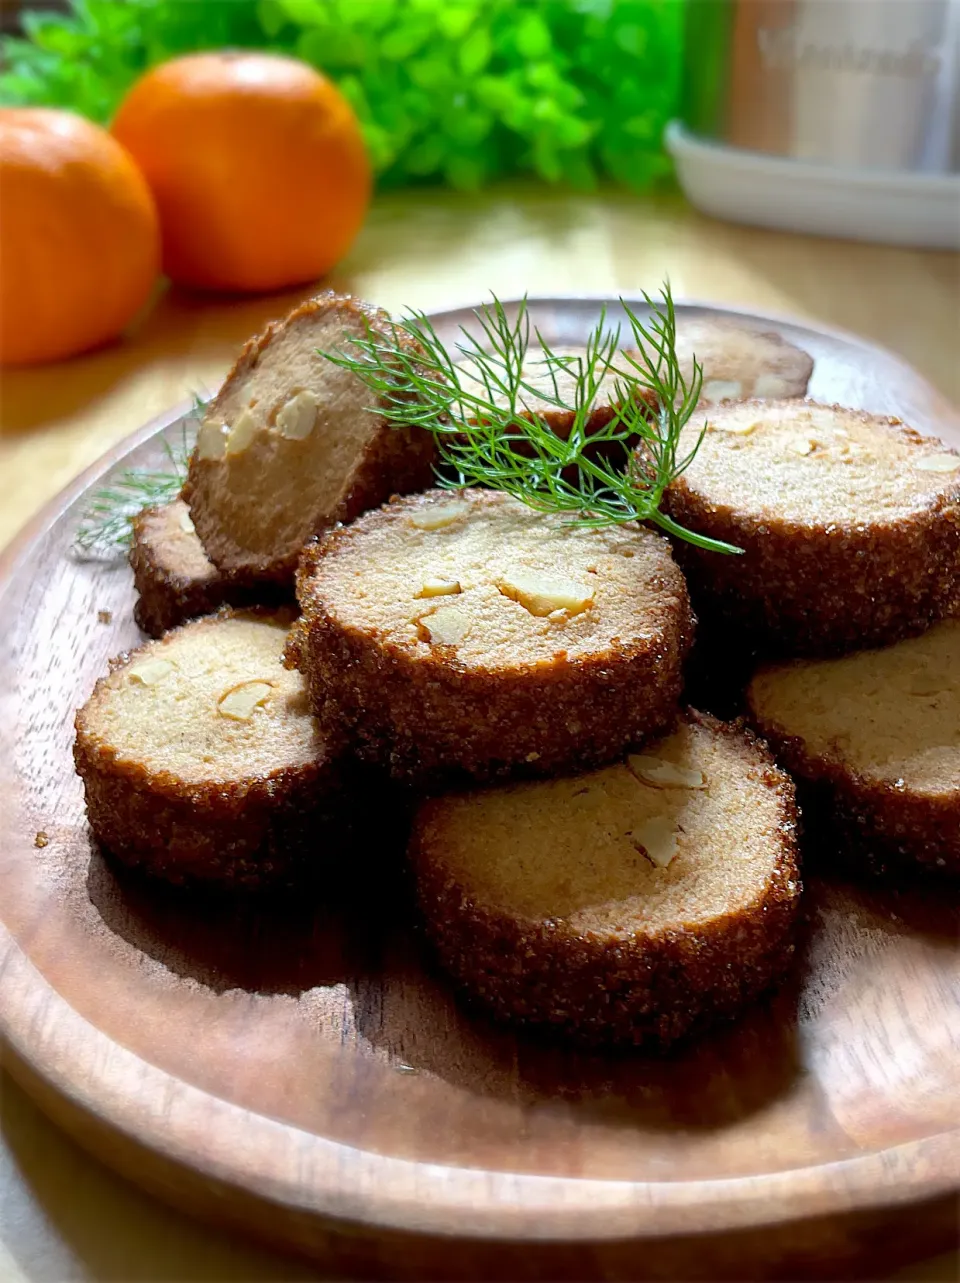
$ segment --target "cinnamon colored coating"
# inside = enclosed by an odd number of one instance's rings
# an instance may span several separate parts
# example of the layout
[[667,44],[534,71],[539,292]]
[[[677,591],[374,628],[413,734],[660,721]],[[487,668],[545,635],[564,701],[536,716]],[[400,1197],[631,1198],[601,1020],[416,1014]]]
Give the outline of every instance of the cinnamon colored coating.
[[[793,785],[749,732],[691,711],[673,734],[644,747],[645,762],[654,754],[701,777],[701,787],[652,787],[636,776],[636,757],[588,774],[432,798],[420,805],[409,846],[421,910],[439,959],[466,995],[500,1019],[581,1042],[665,1046],[694,1029],[735,1014],[783,975],[792,953],[792,928],[800,898]],[[676,854],[666,866],[655,865],[643,852],[653,813],[675,834]]]
[[[344,742],[363,759],[386,768],[397,778],[423,782],[460,778],[486,779],[519,773],[542,775],[610,761],[630,745],[673,724],[693,623],[684,582],[662,537],[635,525],[593,530],[534,510],[496,491],[434,491],[397,500],[325,536],[305,551],[297,581],[303,617],[293,632],[288,654],[306,676],[322,733],[332,742]],[[522,604],[514,585],[541,581],[590,595],[586,607],[536,614]],[[451,512],[456,516],[436,529],[416,525]],[[425,595],[438,586],[449,595]]]
[[746,690],[751,719],[770,743],[780,762],[802,784],[812,815],[824,826],[832,844],[844,857],[872,871],[898,873],[917,868],[960,877],[960,618],[941,622],[922,635],[884,649],[867,651],[836,659],[772,665],[759,670]]
[[134,610],[136,621],[142,630],[155,638],[191,619],[213,613],[224,605],[241,606],[276,603],[284,594],[275,583],[257,581],[251,578],[219,572],[208,559],[196,534],[186,505],[179,499],[167,505],[145,509],[134,518],[130,556],[138,598]]
[[[922,631],[929,623],[960,608],[960,456],[936,439],[922,436],[895,419],[801,401],[750,402],[710,407],[707,433],[692,465],[669,487],[663,504],[671,517],[687,528],[740,547],[741,557],[704,551],[678,539],[673,552],[687,576],[694,608],[706,623],[759,652],[778,655],[825,655],[885,644]],[[700,421],[685,430],[691,445]]]
[[[284,668],[281,661],[289,616],[228,611],[192,622],[119,657],[76,716],[75,765],[83,781],[89,822],[98,841],[121,861],[174,883],[204,883],[249,888],[284,882],[333,857],[346,801],[338,796],[342,774],[317,731],[300,677]],[[252,686],[265,698],[244,720],[222,714],[223,696]]]
[[[291,583],[302,545],[316,533],[378,505],[393,494],[419,490],[432,482],[435,453],[432,435],[418,428],[390,428],[372,402],[376,400],[357,376],[328,362],[320,351],[351,351],[349,340],[389,326],[387,314],[355,298],[328,292],[305,302],[247,342],[216,398],[207,406],[183,491],[205,553],[219,570]],[[304,436],[282,428],[290,403],[303,394],[311,398],[313,423],[303,422]],[[252,432],[242,446],[228,437],[245,415]],[[221,452],[205,449],[205,440],[215,447],[222,432]]]

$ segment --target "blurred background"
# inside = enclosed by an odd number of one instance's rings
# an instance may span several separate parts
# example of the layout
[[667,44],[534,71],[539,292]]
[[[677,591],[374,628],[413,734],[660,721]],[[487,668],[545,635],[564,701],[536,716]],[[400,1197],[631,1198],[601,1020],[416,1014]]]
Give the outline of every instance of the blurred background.
[[656,0],[209,0],[78,0],[71,4],[3,2],[5,28],[26,38],[8,42],[0,95],[4,101],[68,107],[105,124],[111,119],[125,91],[147,67],[184,53],[229,47],[267,49],[297,57],[331,76],[356,111],[381,188],[434,181],[469,191],[506,175],[529,172],[546,181],[590,188],[603,174],[643,188],[669,171],[662,140],[664,127],[677,107],[681,81],[684,5]]
[[5,43],[0,102],[67,107],[106,125],[130,85],[149,67],[180,54],[226,48],[266,49],[297,57],[333,78],[359,118],[380,188],[433,181],[468,190],[519,172],[587,189],[606,176],[642,190],[672,172],[664,143],[664,126],[678,115],[698,136],[752,151],[859,168],[956,174],[960,160],[960,7],[952,0],[202,0],[0,0]]

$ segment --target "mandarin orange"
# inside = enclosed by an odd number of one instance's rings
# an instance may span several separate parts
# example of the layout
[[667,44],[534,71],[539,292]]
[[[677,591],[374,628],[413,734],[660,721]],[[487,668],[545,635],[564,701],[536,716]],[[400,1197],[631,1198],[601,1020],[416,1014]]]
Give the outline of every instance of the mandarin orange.
[[31,364],[64,358],[97,346],[117,336],[147,300],[159,270],[160,247],[157,215],[148,187],[133,161],[113,137],[87,120],[64,111],[26,108],[0,109],[0,364]]
[[155,67],[133,86],[119,108],[111,130],[138,161],[155,196],[161,219],[164,269],[174,281],[194,288],[241,292],[270,291],[317,279],[346,253],[363,221],[370,195],[371,172],[358,122],[348,102],[326,78],[300,61],[262,53],[220,52],[185,56]]

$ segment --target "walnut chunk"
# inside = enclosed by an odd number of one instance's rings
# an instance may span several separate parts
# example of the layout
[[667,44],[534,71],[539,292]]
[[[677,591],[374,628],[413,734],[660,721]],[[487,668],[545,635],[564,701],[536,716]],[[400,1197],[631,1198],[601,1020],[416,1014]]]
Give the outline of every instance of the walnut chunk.
[[817,442],[810,438],[803,436],[795,436],[788,439],[787,443],[787,448],[793,453],[803,457],[811,455],[815,450],[817,446]]
[[426,578],[416,596],[420,598],[430,598],[440,596],[461,594],[462,589],[459,581],[440,578]]
[[316,424],[319,400],[316,394],[307,388],[293,395],[281,408],[276,415],[276,427],[281,437],[288,440],[304,440],[311,434]]
[[723,432],[729,435],[745,436],[751,434],[763,425],[760,420],[744,422],[738,421],[717,423],[709,420],[707,424],[708,429]]
[[726,400],[741,399],[743,390],[741,382],[734,380],[711,379],[703,383],[701,391],[701,399],[708,402],[714,403]]
[[470,630],[470,620],[465,613],[455,607],[441,607],[433,612],[423,616],[418,621],[418,630],[422,640],[439,645],[455,645],[462,641]]
[[929,455],[924,455],[917,459],[914,465],[917,470],[930,472],[947,474],[960,470],[960,455],[951,453],[940,453]]
[[208,420],[203,423],[198,434],[196,446],[198,458],[204,461],[217,461],[223,459],[226,453],[227,445],[227,440],[230,430],[225,423]]
[[246,450],[252,442],[257,434],[257,425],[253,415],[248,409],[243,409],[237,417],[226,439],[226,455],[233,455],[239,454]]

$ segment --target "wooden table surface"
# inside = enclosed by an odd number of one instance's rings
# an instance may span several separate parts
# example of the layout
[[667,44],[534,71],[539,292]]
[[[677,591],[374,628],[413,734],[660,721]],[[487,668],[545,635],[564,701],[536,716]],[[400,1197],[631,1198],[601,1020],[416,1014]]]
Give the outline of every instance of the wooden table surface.
[[[396,310],[406,303],[431,311],[488,296],[654,291],[668,275],[676,296],[788,314],[856,332],[901,354],[953,400],[960,403],[960,261],[956,255],[885,248],[741,228],[701,218],[674,196],[645,201],[615,190],[596,197],[560,197],[538,188],[512,188],[476,197],[429,191],[393,195],[378,202],[353,253],[329,281]],[[114,442],[163,409],[217,385],[243,339],[310,291],[300,290],[280,296],[238,301],[204,300],[170,291],[163,294],[126,341],[88,357],[43,369],[6,372],[0,391],[0,548],[41,505]],[[315,1271],[208,1231],[152,1202],[98,1166],[62,1137],[5,1076],[0,1081],[0,1278],[4,1282],[188,1283],[298,1280],[318,1277]],[[898,1277],[942,1281],[960,1278],[960,1260],[952,1256],[922,1263]]]

